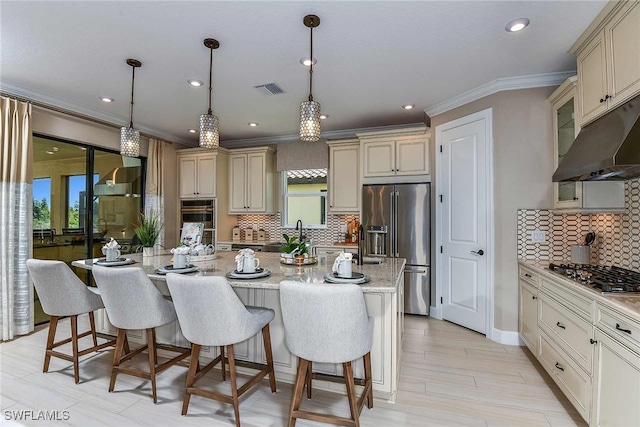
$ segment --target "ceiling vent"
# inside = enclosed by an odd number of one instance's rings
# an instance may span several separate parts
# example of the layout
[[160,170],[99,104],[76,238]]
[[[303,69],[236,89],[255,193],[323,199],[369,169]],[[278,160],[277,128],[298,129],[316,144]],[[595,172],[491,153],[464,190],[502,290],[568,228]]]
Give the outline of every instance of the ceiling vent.
[[275,83],[268,83],[266,84],[261,85],[257,86],[253,86],[256,90],[264,95],[268,96],[281,94],[285,92]]

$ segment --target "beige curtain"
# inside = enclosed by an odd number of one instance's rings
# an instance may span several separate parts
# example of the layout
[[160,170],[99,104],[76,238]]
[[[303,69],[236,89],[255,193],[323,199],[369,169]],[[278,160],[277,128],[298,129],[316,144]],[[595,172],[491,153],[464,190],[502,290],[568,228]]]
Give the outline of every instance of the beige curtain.
[[26,260],[32,255],[32,210],[33,152],[31,122],[31,104],[8,98],[0,97],[0,140],[1,144],[0,159],[0,229],[1,289],[0,319],[3,341],[12,339],[17,335],[27,334],[33,330],[33,286],[29,279],[26,267]]
[[[160,215],[160,220],[165,224],[164,205],[164,185],[163,178],[164,172],[163,168],[164,156],[164,148],[165,142],[151,138],[149,141],[149,145],[147,161],[147,170],[145,196],[145,214],[156,213]],[[163,228],[155,246],[156,249],[164,247],[165,233]]]
[[281,143],[277,145],[277,171],[309,169],[317,169],[328,168],[328,146],[324,140],[312,143],[293,142]]

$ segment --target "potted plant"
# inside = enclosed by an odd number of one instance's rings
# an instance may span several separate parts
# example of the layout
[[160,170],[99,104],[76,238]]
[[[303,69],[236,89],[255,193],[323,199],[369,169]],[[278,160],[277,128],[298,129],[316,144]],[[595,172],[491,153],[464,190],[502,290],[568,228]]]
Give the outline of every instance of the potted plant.
[[153,255],[153,248],[159,236],[163,226],[160,220],[160,214],[151,211],[149,214],[140,213],[139,218],[139,223],[135,225],[134,232],[140,241],[143,248],[143,256],[148,256]]
[[295,263],[297,264],[301,264],[305,263],[305,259],[307,258],[306,254],[308,253],[308,249],[307,244],[303,242],[299,242],[297,245],[297,250],[295,253]]

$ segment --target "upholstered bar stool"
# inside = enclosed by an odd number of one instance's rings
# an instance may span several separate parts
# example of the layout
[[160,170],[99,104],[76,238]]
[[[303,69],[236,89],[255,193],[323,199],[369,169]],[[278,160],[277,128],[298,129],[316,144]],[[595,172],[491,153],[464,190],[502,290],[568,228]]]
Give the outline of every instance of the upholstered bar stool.
[[[171,323],[178,319],[172,302],[164,298],[142,269],[138,268],[104,267],[94,265],[92,270],[94,277],[102,296],[109,320],[118,330],[109,389],[109,393],[114,390],[118,372],[150,380],[152,388],[153,401],[157,404],[156,381],[156,374],[161,372],[189,356],[189,349],[182,349],[172,346],[158,345],[156,341],[155,328]],[[148,348],[149,372],[141,371],[136,369],[120,366],[121,363],[139,354]],[[147,344],[133,351],[129,351],[126,336],[126,330],[146,330]],[[177,356],[159,365],[157,361],[157,349],[178,352]]]
[[[73,362],[75,384],[79,382],[79,357],[116,344],[114,339],[98,345],[93,311],[104,308],[102,300],[97,289],[88,287],[81,281],[63,261],[28,259],[26,264],[42,305],[43,311],[50,316],[50,323],[44,361],[43,372],[48,372],[51,357],[56,357]],[[71,323],[71,337],[55,343],[55,338],[59,317],[69,316]],[[90,330],[78,335],[77,320],[78,316],[85,313],[89,316]],[[93,336],[93,346],[79,352],[78,340],[89,335]],[[72,346],[72,355],[59,352],[53,349],[70,342]],[[100,334],[101,337],[114,338]]]
[[[182,416],[187,414],[191,394],[194,394],[232,404],[234,409],[236,426],[240,427],[239,404],[239,397],[268,374],[272,393],[276,391],[276,385],[273,364],[269,323],[274,317],[274,311],[267,308],[244,306],[224,277],[192,277],[169,273],[167,277],[167,282],[175,307],[183,334],[192,344],[191,356],[182,411]],[[263,340],[267,363],[261,364],[234,360],[233,344],[239,343],[255,335],[262,330]],[[194,384],[219,362],[221,362],[222,379],[226,381],[225,364],[228,360],[231,383],[231,396],[198,388]],[[220,355],[203,368],[199,366],[199,355],[201,346],[220,346]],[[238,389],[236,378],[236,365],[260,370]]]
[[[298,357],[299,361],[290,409],[289,426],[295,426],[296,419],[300,418],[346,426],[359,426],[359,416],[365,403],[369,409],[373,407],[370,352],[373,338],[373,318],[367,315],[363,293],[358,285],[344,284],[313,284],[291,281],[282,281],[280,285],[280,300],[285,332],[285,340],[290,352]],[[324,363],[342,363],[344,378],[339,382],[345,382],[351,417],[349,418],[300,410],[300,404],[305,385],[307,386],[307,397],[311,398],[312,379],[317,376],[311,371],[313,362]],[[363,357],[365,374],[364,380],[354,378],[352,362]],[[364,386],[362,394],[357,402],[355,387],[356,383]],[[335,380],[327,376],[322,376],[322,380]]]

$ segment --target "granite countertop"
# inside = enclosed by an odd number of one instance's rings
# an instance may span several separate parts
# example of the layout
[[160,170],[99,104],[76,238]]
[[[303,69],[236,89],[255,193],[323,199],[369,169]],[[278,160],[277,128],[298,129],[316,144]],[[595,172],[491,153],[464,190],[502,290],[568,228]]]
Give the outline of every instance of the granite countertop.
[[[267,277],[249,280],[227,279],[232,286],[237,287],[271,289],[278,289],[281,280],[292,280],[311,283],[322,283],[326,273],[331,271],[332,259],[327,266],[321,258],[317,264],[301,267],[290,265],[284,265],[280,263],[280,254],[260,252],[255,255],[260,261],[260,266],[270,271],[271,275]],[[398,287],[402,281],[405,259],[386,259],[380,264],[353,265],[353,271],[362,273],[370,276],[371,281],[360,286],[364,292],[373,292],[394,293],[398,291]],[[217,251],[214,260],[194,263],[199,267],[199,271],[188,275],[199,276],[224,276],[236,268],[235,260],[236,252]],[[156,273],[157,269],[171,264],[172,255],[166,250],[152,257],[143,258],[141,254],[129,254],[125,256],[132,259],[136,262],[125,267],[141,267],[152,280],[165,281],[166,276]],[[73,266],[90,270],[97,259],[72,261]]]
[[560,279],[571,289],[583,295],[585,295],[601,303],[612,307],[640,321],[640,295],[628,293],[604,293],[599,289],[593,286],[578,283],[557,272],[548,269],[548,265],[552,262],[555,264],[571,263],[565,260],[561,261],[539,261],[519,260],[522,265],[536,269],[539,273]]

